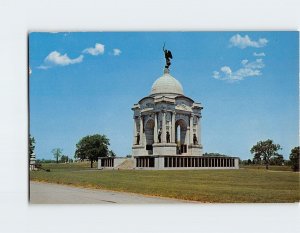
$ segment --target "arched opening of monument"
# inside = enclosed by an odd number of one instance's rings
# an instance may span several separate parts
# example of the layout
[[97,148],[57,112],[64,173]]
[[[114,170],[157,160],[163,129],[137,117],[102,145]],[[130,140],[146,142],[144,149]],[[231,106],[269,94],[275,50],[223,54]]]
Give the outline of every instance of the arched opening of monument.
[[153,154],[153,150],[154,136],[154,124],[155,124],[153,119],[149,119],[145,125],[145,129],[146,145],[146,149],[149,155]]
[[182,119],[178,120],[177,120],[175,124],[176,133],[175,134],[175,138],[177,146],[177,154],[182,154],[187,153],[187,144],[186,140],[187,134],[187,126],[186,122]]

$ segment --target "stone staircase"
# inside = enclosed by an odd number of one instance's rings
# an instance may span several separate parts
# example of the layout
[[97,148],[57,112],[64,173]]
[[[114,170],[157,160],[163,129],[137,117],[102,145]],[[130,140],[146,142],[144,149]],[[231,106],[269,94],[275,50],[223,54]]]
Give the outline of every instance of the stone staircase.
[[115,168],[118,169],[125,169],[123,170],[129,169],[133,169],[134,167],[134,160],[130,158],[127,159],[122,163]]

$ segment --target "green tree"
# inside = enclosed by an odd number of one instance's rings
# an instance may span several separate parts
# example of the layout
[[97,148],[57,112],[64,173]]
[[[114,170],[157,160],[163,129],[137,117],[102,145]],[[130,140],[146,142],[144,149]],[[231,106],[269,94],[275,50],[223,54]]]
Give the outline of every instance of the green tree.
[[291,168],[292,166],[293,171],[299,171],[299,152],[300,148],[299,146],[294,148],[291,151],[291,153],[289,157],[291,164]]
[[229,157],[229,155],[222,154],[218,153],[207,153],[207,152],[202,155],[204,156],[219,157]]
[[284,163],[284,159],[283,155],[279,154],[276,155],[270,159],[270,165],[276,165],[280,166]]
[[60,158],[62,157],[62,149],[60,148],[54,148],[52,151],[52,153],[55,159],[56,159],[56,163],[58,163]]
[[280,145],[278,144],[274,144],[272,140],[269,139],[265,141],[260,141],[255,145],[251,148],[250,152],[253,154],[254,154],[254,159],[255,159],[259,158],[263,160],[266,166],[266,169],[268,169],[270,163],[270,159],[273,157],[278,156],[277,151],[281,149]]
[[108,154],[109,154],[109,157],[116,157],[116,155],[111,149]]
[[34,136],[33,138],[30,134],[29,136],[29,148],[28,146],[29,152],[29,159],[35,156],[34,152],[35,146],[35,141]]
[[107,157],[108,155],[108,151],[109,139],[104,135],[94,134],[96,135],[89,135],[82,138],[76,145],[75,158],[78,158],[82,160],[87,159],[91,162],[91,169],[93,166],[93,161],[97,161],[98,157]]
[[255,154],[253,159],[253,163],[256,164],[261,164],[261,158],[260,154]]
[[65,155],[62,155],[60,159],[60,162],[65,163],[69,161],[69,157]]

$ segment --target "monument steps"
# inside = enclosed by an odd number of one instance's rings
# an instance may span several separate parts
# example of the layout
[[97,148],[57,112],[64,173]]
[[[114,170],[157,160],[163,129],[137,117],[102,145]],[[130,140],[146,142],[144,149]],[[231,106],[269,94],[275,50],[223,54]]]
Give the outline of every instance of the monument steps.
[[118,169],[126,169],[124,170],[129,169],[133,169],[134,167],[134,160],[130,158],[127,159],[115,168]]

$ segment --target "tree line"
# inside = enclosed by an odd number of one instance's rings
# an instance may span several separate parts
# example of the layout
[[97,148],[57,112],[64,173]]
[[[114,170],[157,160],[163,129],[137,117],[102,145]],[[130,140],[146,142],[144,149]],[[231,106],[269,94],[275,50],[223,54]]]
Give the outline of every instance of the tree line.
[[[250,151],[253,155],[253,159],[245,160],[241,162],[248,165],[253,164],[262,164],[266,166],[266,169],[268,169],[270,165],[281,165],[284,163],[290,165],[293,171],[299,171],[299,153],[300,147],[298,146],[292,149],[289,157],[289,161],[285,161],[283,156],[277,152],[282,149],[280,145],[275,143],[270,139],[263,141],[256,142],[258,143],[252,147]],[[76,145],[76,149],[75,153],[74,158],[82,161],[85,160],[91,161],[90,162],[91,169],[93,167],[93,163],[97,161],[99,157],[116,157],[116,155],[113,151],[108,149],[109,144],[110,146],[109,139],[105,135],[95,134],[93,135],[88,135],[80,139]],[[63,154],[61,148],[55,148],[51,151],[53,155],[56,163],[63,162],[72,162],[71,158]],[[35,138],[29,135],[29,158],[34,157],[35,142]],[[222,154],[216,153],[205,153],[204,156],[228,156]]]

